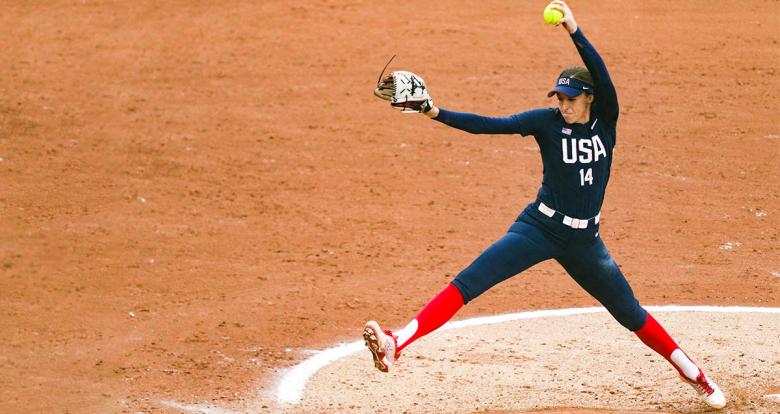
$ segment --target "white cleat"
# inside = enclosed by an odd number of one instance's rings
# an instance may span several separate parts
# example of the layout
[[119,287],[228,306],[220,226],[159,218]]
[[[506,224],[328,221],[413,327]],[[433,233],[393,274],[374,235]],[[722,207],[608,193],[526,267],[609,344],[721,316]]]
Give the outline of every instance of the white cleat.
[[396,351],[396,339],[391,331],[382,331],[377,322],[373,321],[366,322],[363,334],[365,344],[371,352],[374,362],[375,367],[382,372],[388,372],[390,368],[397,358]]
[[686,383],[692,386],[710,407],[718,409],[725,407],[726,403],[726,397],[715,383],[705,376],[703,372],[699,371],[699,375],[695,381],[689,379],[681,376],[681,379]]

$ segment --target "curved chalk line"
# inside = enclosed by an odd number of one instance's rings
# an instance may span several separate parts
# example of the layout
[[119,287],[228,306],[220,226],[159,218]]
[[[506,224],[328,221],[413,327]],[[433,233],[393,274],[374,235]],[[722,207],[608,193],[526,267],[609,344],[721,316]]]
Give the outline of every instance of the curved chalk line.
[[[277,387],[276,398],[280,403],[295,404],[299,403],[306,385],[310,378],[326,366],[344,357],[365,349],[363,341],[359,340],[323,350],[286,371]],[[576,308],[530,311],[482,317],[478,317],[445,323],[439,330],[458,329],[468,327],[495,324],[520,320],[540,318],[578,315],[607,312],[603,307],[587,307],[585,308]],[[693,312],[716,313],[763,313],[780,314],[780,308],[765,307],[719,306],[699,306],[668,305],[664,306],[644,306],[648,311],[657,312]]]

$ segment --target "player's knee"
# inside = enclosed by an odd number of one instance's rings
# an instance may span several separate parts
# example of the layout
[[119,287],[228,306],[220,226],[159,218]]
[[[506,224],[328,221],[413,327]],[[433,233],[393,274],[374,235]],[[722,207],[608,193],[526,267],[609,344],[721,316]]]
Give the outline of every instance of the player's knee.
[[647,313],[645,309],[639,305],[637,301],[633,299],[633,303],[622,304],[607,308],[611,315],[624,327],[632,332],[638,330],[645,324],[647,317]]

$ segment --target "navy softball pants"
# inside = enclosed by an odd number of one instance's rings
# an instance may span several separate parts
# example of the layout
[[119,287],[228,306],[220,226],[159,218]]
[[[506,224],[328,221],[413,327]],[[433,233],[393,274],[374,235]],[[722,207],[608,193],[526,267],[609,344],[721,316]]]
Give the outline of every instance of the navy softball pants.
[[592,225],[585,229],[573,229],[538,213],[532,204],[518,218],[505,235],[488,248],[452,281],[460,291],[466,304],[495,285],[515,275],[544,260],[555,259],[581,287],[601,303],[620,324],[631,331],[639,330],[647,320],[647,313],[640,305],[627,281],[598,234],[598,225]]

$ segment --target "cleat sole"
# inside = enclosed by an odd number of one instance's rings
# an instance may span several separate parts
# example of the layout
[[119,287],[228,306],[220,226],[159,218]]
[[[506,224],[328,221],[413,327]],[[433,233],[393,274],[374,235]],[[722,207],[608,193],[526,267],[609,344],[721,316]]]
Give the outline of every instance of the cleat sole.
[[370,328],[365,328],[363,334],[364,341],[366,346],[372,354],[375,366],[379,371],[384,372],[388,372],[388,368],[386,364],[382,362],[382,358],[380,357],[378,353],[380,346],[376,333]]

